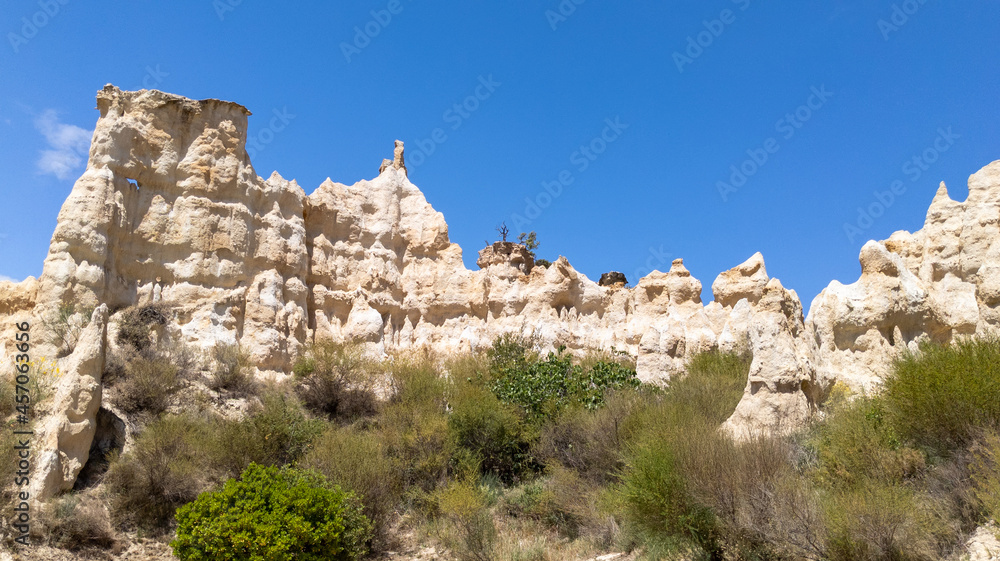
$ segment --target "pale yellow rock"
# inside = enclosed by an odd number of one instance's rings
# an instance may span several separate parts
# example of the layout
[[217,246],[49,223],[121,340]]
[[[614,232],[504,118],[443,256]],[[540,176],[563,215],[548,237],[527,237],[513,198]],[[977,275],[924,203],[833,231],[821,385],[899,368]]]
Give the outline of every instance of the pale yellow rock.
[[102,397],[101,381],[105,364],[106,339],[108,319],[108,308],[103,303],[94,311],[89,323],[82,333],[74,351],[60,362],[60,374],[49,416],[44,419],[40,427],[36,429],[35,466],[29,489],[30,496],[35,500],[44,500],[61,492],[72,489],[77,476],[87,462],[96,427],[96,420]]
[[851,286],[833,282],[814,301],[807,319],[798,296],[768,276],[760,253],[721,275],[711,284],[715,300],[706,306],[701,300],[702,285],[677,259],[667,272],[653,271],[630,288],[601,286],[574,269],[563,256],[544,269],[492,254],[476,272],[464,268],[461,248],[450,242],[447,223],[406,175],[403,143],[396,141],[392,160],[385,160],[377,177],[348,185],[327,180],[308,196],[299,185],[274,173],[266,180],[257,175],[245,150],[249,111],[237,104],[216,100],[195,101],[155,91],[125,92],[108,85],[98,95],[98,119],[87,167],[62,208],[40,279],[15,288],[0,282],[0,318],[34,309],[34,325],[50,324],[62,305],[73,303],[79,311],[103,303],[114,309],[162,301],[174,310],[170,335],[206,350],[218,344],[240,344],[261,370],[288,372],[305,345],[316,339],[363,342],[374,355],[424,347],[443,353],[486,349],[497,336],[511,332],[534,338],[544,352],[563,345],[571,352],[616,348],[634,356],[641,379],[660,383],[682,374],[691,355],[715,348],[753,354],[746,393],[725,428],[738,435],[758,430],[790,430],[803,425],[836,379],[858,389],[875,389],[897,355],[924,340],[944,341],[997,329],[1000,320],[1000,161],[972,176],[967,201],[954,202],[942,185],[930,206],[924,228],[916,233],[898,232],[884,242],[868,242],[860,253],[861,278]]

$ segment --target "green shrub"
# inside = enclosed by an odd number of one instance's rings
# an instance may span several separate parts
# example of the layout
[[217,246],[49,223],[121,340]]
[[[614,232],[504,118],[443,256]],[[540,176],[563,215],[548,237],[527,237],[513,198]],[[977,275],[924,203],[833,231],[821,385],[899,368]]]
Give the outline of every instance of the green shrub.
[[922,346],[919,353],[906,355],[897,362],[893,374],[885,381],[884,396],[887,412],[902,437],[943,454],[963,448],[974,440],[982,427],[1000,427],[1000,340],[994,338],[962,340],[950,345],[927,344]]
[[245,470],[239,480],[228,480],[221,490],[203,494],[177,511],[177,537],[171,544],[175,554],[183,561],[276,561],[290,559],[305,561],[350,560],[359,559],[367,553],[365,545],[369,537],[370,525],[355,497],[330,484],[321,476],[313,472],[284,468],[264,467],[254,464]]
[[169,405],[171,396],[180,389],[179,370],[177,366],[166,358],[150,353],[144,355],[135,354],[123,364],[124,374],[114,380],[110,397],[111,401],[126,413],[137,413],[144,412],[155,416],[165,411]]
[[319,341],[309,346],[305,355],[296,362],[292,369],[299,381],[297,392],[305,407],[316,414],[325,416],[333,420],[349,422],[361,417],[371,416],[377,412],[378,401],[374,392],[376,369],[371,360],[365,358],[361,347],[325,341]]
[[628,467],[618,491],[621,497],[624,517],[631,531],[636,533],[648,546],[674,553],[688,552],[696,548],[716,560],[720,553],[720,533],[716,518],[709,508],[697,503],[691,495],[688,484],[682,472],[676,455],[667,442],[650,442],[635,450],[631,455]]
[[940,516],[937,505],[905,486],[868,480],[865,484],[848,489],[834,490],[825,500],[827,525],[826,558],[832,561],[929,560],[945,558],[958,536],[956,529]]
[[488,387],[500,400],[520,407],[529,418],[538,421],[555,415],[570,405],[579,405],[589,409],[596,409],[604,404],[604,396],[607,391],[625,388],[638,388],[640,384],[633,368],[613,361],[602,361],[594,363],[587,369],[572,363],[572,359],[561,347],[558,353],[549,353],[546,359],[538,361],[522,361],[517,358],[516,347],[509,349],[501,345],[503,352],[495,351],[493,379]]
[[751,357],[733,353],[727,353],[714,350],[695,354],[688,363],[686,375],[677,380],[671,380],[668,390],[670,402],[680,415],[698,418],[712,424],[720,424],[732,414],[743,395],[748,379]]
[[461,479],[453,482],[447,487],[435,494],[437,509],[444,518],[450,522],[454,533],[445,536],[445,542],[457,555],[462,561],[493,561],[495,557],[497,531],[481,490],[471,480]]
[[237,477],[251,462],[267,466],[281,466],[293,463],[303,456],[323,430],[323,421],[308,419],[301,407],[294,399],[272,390],[261,397],[261,404],[252,408],[247,418],[241,421],[225,421],[217,430],[218,445],[214,449],[214,462],[229,477]]
[[209,456],[216,425],[210,421],[187,416],[167,416],[149,425],[138,437],[131,451],[124,455],[113,454],[104,482],[111,495],[110,506],[112,516],[120,523],[156,530],[164,529],[178,507],[193,500],[218,478]]
[[250,356],[237,345],[224,345],[220,344],[213,349],[213,356],[216,364],[209,384],[210,388],[217,390],[226,390],[237,396],[246,396],[255,395],[259,390],[259,385],[253,376]]
[[470,454],[478,460],[483,474],[493,474],[506,484],[511,484],[538,467],[529,452],[534,435],[515,410],[510,406],[499,401],[494,395],[473,385],[466,385],[457,397],[447,421],[449,437],[452,447],[454,460],[462,459],[462,454]]
[[78,310],[74,302],[66,302],[59,305],[56,317],[49,319],[44,318],[42,322],[50,337],[49,342],[57,348],[57,359],[69,355],[75,348],[82,332],[90,322],[94,311],[94,307],[85,307]]
[[985,519],[1000,521],[1000,434],[994,431],[989,431],[972,449],[971,479],[973,488],[973,495]]
[[389,530],[397,508],[401,501],[405,484],[402,471],[396,459],[390,457],[381,435],[376,432],[364,432],[349,428],[333,428],[326,431],[300,463],[300,467],[316,470],[330,481],[358,495],[364,506],[364,513],[373,524],[375,549],[380,549],[388,543]]
[[640,399],[636,394],[629,392],[617,392],[609,397],[607,405],[595,411],[579,406],[569,408],[553,420],[542,425],[539,439],[533,450],[536,457],[550,467],[558,465],[571,469],[589,481],[599,484],[611,483],[623,465],[623,454],[625,421]]
[[887,417],[882,399],[861,397],[835,410],[828,419],[817,428],[814,446],[817,450],[817,466],[813,473],[820,483],[830,487],[854,485],[869,479],[892,483],[898,483],[914,477],[924,469],[926,461],[922,452],[905,446]]

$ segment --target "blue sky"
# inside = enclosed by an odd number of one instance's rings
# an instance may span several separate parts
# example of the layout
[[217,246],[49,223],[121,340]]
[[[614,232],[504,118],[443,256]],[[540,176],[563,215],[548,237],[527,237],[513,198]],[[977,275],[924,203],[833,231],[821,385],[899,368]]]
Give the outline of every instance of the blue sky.
[[[128,90],[152,87],[198,99],[212,97],[235,101],[249,107],[254,169],[265,178],[275,169],[311,192],[327,177],[347,184],[374,176],[397,138],[406,141],[410,178],[449,222],[451,239],[462,246],[467,267],[502,220],[514,231],[537,230],[542,258],[563,256],[593,280],[607,270],[624,271],[631,282],[651,268],[666,270],[678,256],[703,283],[706,302],[715,276],[761,250],[770,274],[798,291],[806,306],[833,279],[851,283],[859,276],[858,250],[869,239],[884,239],[897,229],[918,230],[939,182],[945,180],[954,199],[964,200],[968,176],[1000,156],[1000,3],[994,1],[888,0],[765,2],[758,0],[667,1],[549,0],[534,2],[433,2],[416,0],[274,3],[246,0],[83,2],[79,0],[10,0],[0,16],[0,195],[6,208],[0,227],[0,274],[17,279],[40,274],[59,208],[85,165],[87,141],[97,118],[93,96],[107,82]],[[269,129],[277,111],[288,125]]]

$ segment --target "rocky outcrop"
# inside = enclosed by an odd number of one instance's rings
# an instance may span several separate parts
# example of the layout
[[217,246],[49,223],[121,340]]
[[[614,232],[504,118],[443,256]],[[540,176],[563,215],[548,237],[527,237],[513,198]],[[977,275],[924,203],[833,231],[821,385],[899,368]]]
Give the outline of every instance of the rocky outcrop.
[[603,273],[598,281],[599,286],[614,286],[623,287],[628,283],[626,276],[622,273],[617,271],[610,271],[612,272]]
[[[849,286],[834,282],[815,299],[807,319],[797,294],[769,276],[759,252],[713,281],[714,302],[701,302],[702,285],[677,259],[667,272],[654,271],[626,289],[623,276],[591,281],[562,257],[546,268],[532,266],[531,254],[521,244],[498,242],[480,252],[477,272],[464,268],[461,248],[450,242],[447,223],[407,176],[402,142],[397,141],[392,160],[385,159],[377,177],[348,185],[327,180],[311,194],[275,173],[265,180],[256,174],[245,149],[248,111],[235,103],[216,100],[195,101],[155,91],[125,92],[108,85],[98,95],[99,116],[87,167],[62,208],[40,279],[16,286],[0,282],[0,316],[33,312],[43,330],[72,302],[78,311],[105,304],[111,309],[154,302],[170,304],[176,317],[165,328],[173,339],[207,349],[219,343],[239,343],[261,370],[287,371],[304,344],[316,339],[361,341],[376,355],[403,349],[431,348],[443,353],[485,348],[499,335],[510,332],[532,337],[546,350],[563,344],[572,352],[616,348],[634,356],[641,379],[662,382],[682,372],[691,354],[715,348],[752,354],[752,365],[744,396],[726,427],[737,435],[757,429],[782,430],[802,425],[836,379],[858,389],[875,387],[897,354],[926,340],[942,341],[994,329],[1000,316],[1000,162],[989,165],[970,179],[970,196],[963,204],[951,200],[942,186],[930,207],[925,227],[917,233],[896,232],[888,241],[868,243],[861,252],[861,279]],[[74,452],[49,469],[53,489],[61,488],[81,456]],[[76,353],[63,360],[70,365],[83,360]]]
[[493,266],[510,267],[524,274],[528,274],[534,266],[534,256],[524,245],[512,242],[498,241],[481,250],[478,255],[477,264],[482,270]]
[[951,200],[944,184],[940,186],[928,210],[924,227],[915,233],[899,231],[883,242],[869,241],[860,252],[861,278],[849,286],[834,281],[813,300],[808,320],[814,329],[822,377],[840,380],[857,390],[875,388],[888,371],[895,356],[905,349],[916,350],[921,341],[948,342],[957,337],[994,332],[1000,324],[1000,164],[998,160],[970,177],[968,199],[962,203]]
[[34,500],[44,500],[60,492],[72,489],[78,475],[87,462],[97,425],[97,417],[102,395],[101,381],[105,364],[106,337],[108,320],[108,307],[102,303],[94,312],[73,353],[63,360],[54,398],[50,408],[52,412],[43,422],[37,433],[37,461],[29,492]]

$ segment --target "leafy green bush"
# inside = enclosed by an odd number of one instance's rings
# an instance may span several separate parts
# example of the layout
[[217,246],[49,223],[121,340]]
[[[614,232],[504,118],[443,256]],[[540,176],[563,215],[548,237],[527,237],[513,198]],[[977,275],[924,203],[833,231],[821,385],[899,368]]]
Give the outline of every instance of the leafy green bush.
[[462,454],[470,454],[480,462],[482,473],[494,475],[506,484],[510,484],[538,467],[529,452],[534,435],[515,410],[510,406],[498,400],[494,395],[473,385],[466,385],[453,405],[453,410],[447,420],[449,438],[453,446],[453,455],[456,460],[462,459]]
[[982,427],[1000,427],[1000,340],[992,338],[962,340],[950,345],[927,344],[922,346],[919,353],[906,355],[896,363],[893,375],[886,380],[884,390],[886,409],[901,436],[923,446],[927,446],[942,454],[962,448],[973,441]]
[[373,524],[375,548],[379,549],[387,543],[389,531],[397,507],[401,501],[404,489],[403,473],[396,459],[389,456],[381,435],[376,432],[364,432],[351,428],[332,428],[325,432],[310,452],[299,463],[300,467],[316,470],[330,481],[358,495],[364,506],[364,513]]
[[561,347],[558,353],[549,353],[546,359],[538,361],[519,361],[516,356],[497,361],[490,389],[500,400],[520,407],[528,417],[536,421],[553,416],[570,405],[580,405],[588,409],[596,409],[604,404],[604,396],[607,391],[625,388],[638,388],[640,384],[634,369],[616,362],[597,362],[587,369],[572,363],[572,359]]
[[354,560],[364,556],[371,526],[355,497],[330,484],[317,473],[289,468],[263,467],[253,463],[243,473],[240,480],[228,480],[221,490],[203,494],[177,511],[177,537],[171,544],[175,554],[183,561],[276,561],[290,559],[305,561]]

